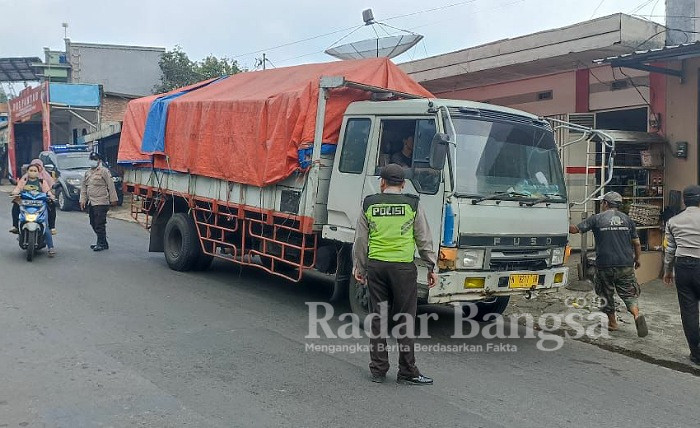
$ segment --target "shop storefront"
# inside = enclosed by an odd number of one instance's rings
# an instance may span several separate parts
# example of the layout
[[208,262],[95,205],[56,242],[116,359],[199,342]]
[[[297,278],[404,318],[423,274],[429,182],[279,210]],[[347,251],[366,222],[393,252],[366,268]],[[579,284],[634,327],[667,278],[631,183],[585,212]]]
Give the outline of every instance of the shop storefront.
[[76,144],[85,135],[99,128],[100,90],[98,85],[54,83],[44,82],[38,86],[23,90],[18,96],[10,101],[10,111],[8,155],[11,173],[17,177],[22,166],[28,163],[53,144]]

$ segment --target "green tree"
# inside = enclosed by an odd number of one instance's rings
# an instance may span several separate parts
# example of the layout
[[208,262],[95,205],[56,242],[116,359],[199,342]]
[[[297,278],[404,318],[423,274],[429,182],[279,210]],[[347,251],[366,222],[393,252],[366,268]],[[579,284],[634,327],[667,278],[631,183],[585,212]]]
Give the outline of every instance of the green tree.
[[195,65],[195,70],[203,79],[207,79],[226,75],[230,75],[242,72],[236,61],[226,58],[217,59],[214,55],[209,55]]
[[201,61],[192,61],[183,50],[180,46],[175,46],[172,50],[166,51],[161,57],[159,64],[162,72],[161,83],[154,87],[154,93],[161,93],[170,91],[174,89],[212,78],[239,73],[245,71],[239,67],[237,61],[225,57],[220,59],[210,55]]
[[0,88],[0,103],[6,103],[8,102],[8,98],[5,92]]

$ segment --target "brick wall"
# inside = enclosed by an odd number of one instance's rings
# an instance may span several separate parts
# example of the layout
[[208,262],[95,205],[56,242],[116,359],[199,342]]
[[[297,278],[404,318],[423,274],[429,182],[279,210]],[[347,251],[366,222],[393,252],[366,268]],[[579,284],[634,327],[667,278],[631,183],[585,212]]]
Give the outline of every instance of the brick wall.
[[104,95],[101,108],[102,115],[101,120],[103,122],[122,122],[123,120],[127,105],[129,99],[110,95]]

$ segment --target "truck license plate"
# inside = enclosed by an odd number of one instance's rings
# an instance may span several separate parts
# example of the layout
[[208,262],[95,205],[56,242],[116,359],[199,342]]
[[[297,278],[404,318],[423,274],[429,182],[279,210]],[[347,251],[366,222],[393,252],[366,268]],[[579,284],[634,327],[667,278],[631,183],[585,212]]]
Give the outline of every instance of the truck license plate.
[[510,275],[509,280],[509,288],[529,288],[538,285],[539,281],[539,275],[535,274],[518,274],[514,275]]

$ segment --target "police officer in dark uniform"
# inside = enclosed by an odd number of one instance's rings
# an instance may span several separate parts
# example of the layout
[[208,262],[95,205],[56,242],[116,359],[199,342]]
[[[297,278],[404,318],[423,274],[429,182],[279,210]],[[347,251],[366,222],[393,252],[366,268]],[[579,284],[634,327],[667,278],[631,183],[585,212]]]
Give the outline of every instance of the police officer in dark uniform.
[[668,285],[672,284],[675,270],[675,279],[683,328],[691,352],[690,358],[693,363],[700,365],[700,325],[699,316],[700,290],[700,186],[692,185],[684,189],[683,198],[686,209],[681,213],[672,218],[667,222],[664,243],[665,250],[664,267],[664,282]]
[[[404,173],[400,165],[390,164],[382,169],[380,187],[382,193],[368,196],[363,203],[363,212],[358,221],[353,251],[354,275],[358,282],[369,287],[371,312],[379,314],[383,305],[389,318],[398,313],[403,315],[397,321],[401,323],[397,339],[399,347],[399,369],[396,382],[405,384],[428,385],[433,383],[432,379],[421,374],[415,363],[413,336],[417,306],[417,269],[414,263],[414,253],[417,246],[421,258],[428,264],[428,285],[432,288],[437,280],[437,275],[433,272],[437,259],[433,249],[432,238],[425,214],[419,205],[417,196],[401,193],[404,186]],[[372,318],[370,345],[370,369],[373,382],[381,383],[385,381],[389,366],[386,337],[382,332],[382,323],[388,327],[388,319]]]

